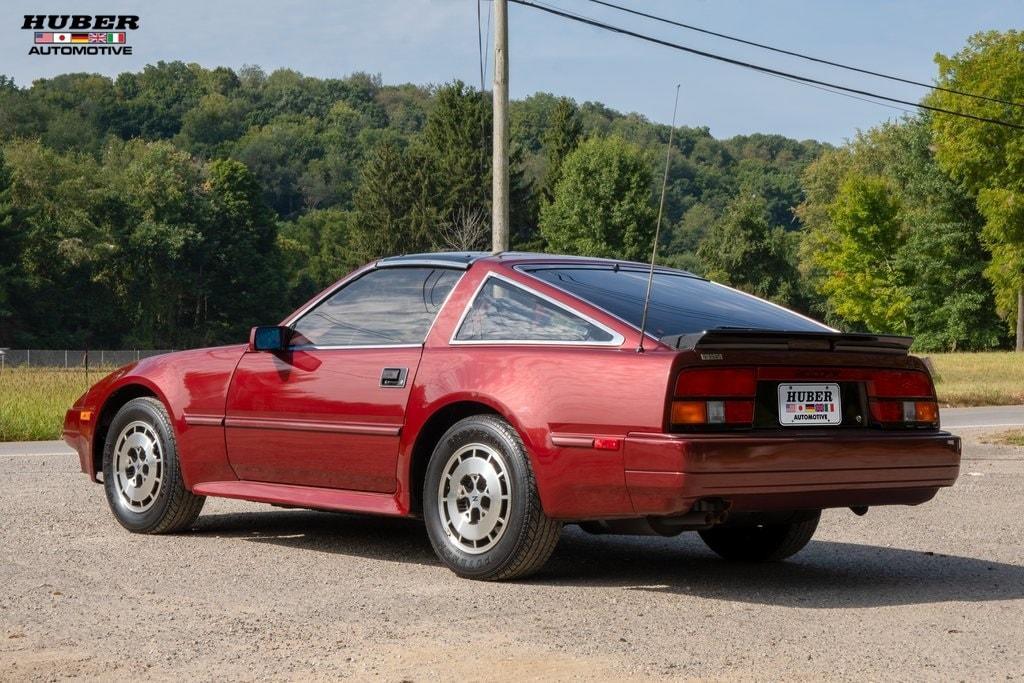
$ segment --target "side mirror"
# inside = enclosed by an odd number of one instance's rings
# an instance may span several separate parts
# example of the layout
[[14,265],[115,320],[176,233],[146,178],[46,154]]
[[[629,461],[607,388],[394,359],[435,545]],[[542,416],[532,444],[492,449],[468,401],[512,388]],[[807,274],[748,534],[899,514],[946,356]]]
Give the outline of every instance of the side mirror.
[[282,326],[257,326],[252,328],[250,335],[249,346],[250,351],[258,352],[267,351],[271,352],[284,351],[288,349],[292,332],[290,328]]

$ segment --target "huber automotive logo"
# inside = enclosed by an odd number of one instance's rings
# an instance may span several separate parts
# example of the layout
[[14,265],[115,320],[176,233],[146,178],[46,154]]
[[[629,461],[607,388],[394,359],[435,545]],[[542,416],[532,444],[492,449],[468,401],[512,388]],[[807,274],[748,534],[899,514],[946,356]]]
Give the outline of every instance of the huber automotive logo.
[[132,55],[132,46],[128,45],[128,32],[139,28],[139,17],[135,15],[24,15],[23,30],[33,31],[33,44],[29,51],[29,55]]

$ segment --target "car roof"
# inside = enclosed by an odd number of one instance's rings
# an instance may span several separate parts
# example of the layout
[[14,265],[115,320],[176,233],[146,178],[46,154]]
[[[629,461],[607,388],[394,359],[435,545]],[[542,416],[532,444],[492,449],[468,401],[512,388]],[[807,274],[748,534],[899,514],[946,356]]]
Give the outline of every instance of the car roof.
[[[467,268],[477,261],[486,261],[511,265],[543,264],[616,265],[647,269],[651,265],[626,260],[584,256],[551,254],[545,253],[509,251],[496,254],[482,251],[453,251],[445,252],[420,253],[386,257],[377,261],[377,266],[422,265],[434,265]],[[659,266],[656,271],[687,275],[698,277],[687,271]]]

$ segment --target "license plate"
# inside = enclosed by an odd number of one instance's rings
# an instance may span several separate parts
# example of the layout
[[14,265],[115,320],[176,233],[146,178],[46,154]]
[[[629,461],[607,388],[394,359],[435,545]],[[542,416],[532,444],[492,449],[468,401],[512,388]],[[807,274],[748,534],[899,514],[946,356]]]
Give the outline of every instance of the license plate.
[[837,383],[802,384],[780,384],[778,388],[778,400],[779,424],[787,426],[840,425],[842,420],[840,389]]

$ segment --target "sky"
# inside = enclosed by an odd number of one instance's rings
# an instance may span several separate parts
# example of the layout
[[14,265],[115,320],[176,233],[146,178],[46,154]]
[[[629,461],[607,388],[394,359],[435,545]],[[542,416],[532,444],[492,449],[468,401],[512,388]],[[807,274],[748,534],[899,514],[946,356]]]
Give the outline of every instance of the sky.
[[[0,71],[20,85],[62,73],[86,71],[114,76],[160,60],[181,60],[209,67],[257,64],[267,71],[287,67],[315,77],[342,77],[358,70],[380,75],[385,83],[439,84],[457,79],[480,87],[476,0],[289,0],[178,0],[162,2],[5,0],[0,8]],[[515,100],[540,91],[572,97],[579,102],[597,101],[624,112],[637,112],[661,124],[670,122],[675,84],[681,84],[678,124],[708,127],[717,138],[759,131],[839,143],[881,122],[902,116],[904,112],[860,101],[621,36],[513,4],[510,8],[510,94]],[[934,53],[954,54],[971,34],[981,30],[1020,28],[1024,20],[1022,0],[903,0],[899,2],[832,0],[612,0],[643,11],[728,34],[927,83],[935,77]],[[633,17],[583,0],[544,0],[547,4],[673,42],[915,102],[925,93],[924,89],[833,69]],[[34,34],[21,29],[24,14],[75,14],[137,14],[141,28],[128,34],[133,56],[92,56],[28,55]],[[481,11],[486,25],[490,2],[482,2]]]

